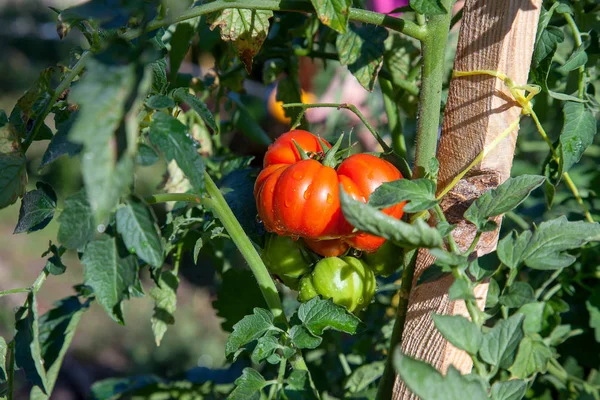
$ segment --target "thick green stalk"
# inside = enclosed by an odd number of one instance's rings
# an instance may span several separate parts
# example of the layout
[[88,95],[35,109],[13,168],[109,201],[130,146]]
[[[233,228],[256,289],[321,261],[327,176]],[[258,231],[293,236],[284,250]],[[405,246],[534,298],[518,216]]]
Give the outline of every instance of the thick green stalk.
[[[219,0],[191,8],[177,17],[170,19],[160,19],[152,21],[146,26],[146,31],[152,31],[179,22],[226,9],[240,9],[259,10],[286,11],[308,13],[314,13],[314,8],[310,2],[303,0],[242,0],[234,1]],[[349,14],[349,19],[352,21],[383,26],[419,40],[424,36],[424,29],[413,22],[366,10],[351,8]],[[139,30],[131,30],[122,35],[123,39],[130,40],[142,35],[143,31]]]
[[[423,58],[422,69],[422,82],[419,105],[415,160],[415,172],[419,173],[419,166],[429,171],[429,162],[436,154],[437,145],[440,122],[440,108],[444,75],[444,57],[448,36],[451,18],[451,13],[443,15],[431,16],[427,24],[426,33],[422,41],[422,54]],[[444,0],[442,3],[447,10],[451,10],[455,0]]]
[[211,199],[203,200],[215,213],[225,228],[235,244],[244,257],[249,266],[252,271],[266,302],[274,316],[276,321],[287,325],[287,321],[283,311],[282,304],[277,289],[273,280],[256,249],[246,234],[228,205],[220,191],[209,175],[205,171],[205,180],[206,190]]
[[403,129],[400,117],[400,112],[399,108],[396,104],[394,97],[393,87],[390,81],[383,79],[379,79],[379,81],[383,96],[384,104],[388,120],[388,123],[392,139],[392,147],[395,153],[401,157],[407,160],[407,154],[405,138],[403,133]]
[[404,261],[404,268],[401,280],[401,287],[399,291],[399,299],[396,320],[394,324],[388,355],[384,372],[378,386],[377,400],[387,400],[391,398],[395,379],[395,370],[393,364],[393,353],[402,340],[404,326],[408,309],[409,299],[413,281],[418,251],[417,249],[405,252]]

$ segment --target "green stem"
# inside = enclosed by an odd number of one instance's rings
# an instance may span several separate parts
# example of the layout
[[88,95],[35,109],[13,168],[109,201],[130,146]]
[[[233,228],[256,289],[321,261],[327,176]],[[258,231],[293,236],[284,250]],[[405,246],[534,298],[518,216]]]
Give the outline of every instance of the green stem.
[[49,101],[42,112],[37,119],[29,135],[26,137],[21,146],[23,152],[26,152],[29,147],[34,140],[44,123],[46,117],[50,112],[60,95],[67,89],[68,89],[72,81],[80,74],[84,67],[86,60],[92,53],[88,50],[86,50],[81,55],[78,61],[72,68],[68,75],[63,79],[54,91]]
[[287,326],[287,321],[277,289],[273,280],[256,249],[246,234],[228,205],[220,191],[206,171],[205,173],[205,181],[206,191],[211,198],[204,201],[213,211],[219,219],[251,269],[268,306],[273,314],[276,321]]
[[299,115],[297,120],[301,119],[305,111],[310,108],[329,108],[346,109],[352,111],[361,121],[367,128],[375,138],[378,142],[382,148],[385,153],[393,151],[382,138],[379,134],[358,109],[357,107],[352,104],[342,103],[322,103],[314,104],[294,103],[291,103],[283,105],[284,108],[293,107],[297,107],[302,108],[302,112]]
[[[254,0],[250,1],[244,0],[233,1],[221,0],[215,1],[191,8],[175,18],[167,19],[158,19],[150,22],[146,27],[146,32],[151,31],[177,23],[204,15],[232,8],[237,9],[260,10],[283,11],[306,13],[315,13],[314,8],[310,2],[299,0]],[[419,40],[421,40],[425,33],[424,29],[413,22],[393,17],[388,15],[355,8],[350,8],[348,16],[351,21],[382,26],[401,33]],[[122,35],[122,39],[131,40],[139,36],[145,31],[139,30],[131,30]]]
[[162,194],[156,194],[145,197],[145,201],[149,204],[153,204],[167,202],[185,202],[196,203],[200,204],[205,202],[205,200],[196,195],[192,194],[184,193],[166,193]]
[[174,260],[174,264],[173,273],[176,277],[177,276],[179,271],[180,266],[182,257],[183,245],[183,241],[177,245],[177,249],[176,254]]
[[[570,28],[572,33],[575,44],[575,50],[579,48],[582,44],[581,34],[571,14],[569,13],[564,13],[562,14]],[[583,65],[578,68],[578,97],[582,100],[585,92],[585,66]]]
[[403,129],[400,117],[400,111],[395,101],[392,83],[388,80],[382,79],[380,77],[379,82],[383,96],[384,104],[388,120],[388,123],[392,139],[392,148],[397,155],[405,159],[407,158],[406,141],[403,133]]
[[[457,245],[451,232],[446,235],[447,243],[448,241],[448,246],[451,251],[456,254],[461,254],[460,250]],[[439,221],[442,222],[447,222],[447,220],[440,205],[436,204],[434,207],[434,210]]]
[[[422,76],[422,82],[419,103],[415,161],[415,171],[419,174],[419,170],[428,171],[430,160],[435,157],[440,123],[440,108],[442,92],[442,86],[445,72],[444,67],[444,59],[451,18],[451,13],[431,16],[427,24],[425,36],[422,40],[422,53],[423,57]],[[443,0],[442,3],[447,10],[451,10],[455,0]]]
[[399,297],[396,321],[394,325],[384,372],[380,380],[376,400],[387,400],[391,398],[395,379],[395,373],[393,365],[392,356],[396,347],[401,343],[406,317],[408,310],[409,300],[413,282],[418,250],[406,251],[404,258],[405,264],[401,280],[401,288],[398,293]]
[[338,355],[339,360],[345,375],[348,376],[350,376],[352,372],[345,355],[341,351]]
[[0,297],[11,294],[22,293],[28,292],[32,289],[30,288],[15,288],[17,289],[13,289],[2,291],[0,291]]
[[481,231],[477,231],[477,232],[470,246],[466,252],[465,253],[467,256],[471,254],[475,249],[481,237],[482,233]]
[[563,269],[556,269],[551,275],[536,291],[535,294],[536,299],[539,299],[542,294],[549,285],[561,274],[562,270]]
[[45,281],[49,273],[45,267],[38,276],[32,285],[31,290],[35,295],[39,290]]
[[15,360],[15,342],[14,340],[9,343],[8,348],[8,355],[9,357],[7,375],[7,385],[8,387],[7,400],[13,400],[14,382]]

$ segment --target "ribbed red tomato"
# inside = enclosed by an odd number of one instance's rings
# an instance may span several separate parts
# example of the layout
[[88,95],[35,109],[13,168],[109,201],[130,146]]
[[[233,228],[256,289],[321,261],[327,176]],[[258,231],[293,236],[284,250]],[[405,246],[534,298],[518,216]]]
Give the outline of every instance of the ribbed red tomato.
[[[353,227],[347,222],[342,213],[340,204],[339,191],[340,184],[345,192],[358,201],[367,202],[371,193],[384,182],[388,182],[402,178],[400,172],[389,162],[368,154],[359,154],[348,157],[339,166],[336,171],[333,167],[324,165],[315,159],[303,159],[294,142],[311,157],[322,154],[332,146],[304,130],[294,130],[283,135],[269,147],[264,159],[264,168],[258,176],[254,190],[259,215],[267,230],[282,235],[296,236],[309,239],[307,245],[317,253],[328,256],[342,254],[347,248],[343,241],[358,249],[366,251],[375,251],[385,240],[375,236],[362,233],[353,233]],[[396,218],[401,218],[403,203],[382,211]],[[332,240],[328,243],[310,242],[317,240],[330,240],[343,239],[338,243]]]

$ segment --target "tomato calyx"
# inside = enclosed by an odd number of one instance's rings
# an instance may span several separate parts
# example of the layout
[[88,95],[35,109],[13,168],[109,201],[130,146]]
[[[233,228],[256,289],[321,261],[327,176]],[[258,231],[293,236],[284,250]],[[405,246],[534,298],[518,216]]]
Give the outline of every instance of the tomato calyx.
[[325,156],[322,162],[323,165],[329,167],[335,168],[336,164],[336,156],[339,149],[344,136],[343,132],[335,143],[325,154]]

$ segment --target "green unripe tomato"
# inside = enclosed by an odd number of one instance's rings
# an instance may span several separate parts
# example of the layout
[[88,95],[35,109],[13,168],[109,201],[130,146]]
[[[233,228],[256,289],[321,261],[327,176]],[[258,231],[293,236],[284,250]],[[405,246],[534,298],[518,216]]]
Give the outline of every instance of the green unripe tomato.
[[295,242],[291,237],[269,234],[266,238],[265,246],[262,252],[262,258],[269,271],[280,278],[286,285],[293,289],[297,289],[299,278],[310,271],[310,261],[302,242],[297,240]]
[[391,275],[399,269],[402,265],[403,250],[389,241],[386,241],[375,253],[366,253],[363,255],[363,259],[376,275],[380,275],[386,277]]
[[300,282],[299,301],[305,302],[318,295],[326,299],[331,298],[334,303],[345,307],[351,312],[355,313],[365,308],[372,300],[375,293],[376,281],[373,272],[364,262],[354,257],[347,256],[342,258],[334,257],[325,258],[317,263],[312,273],[304,276]]

